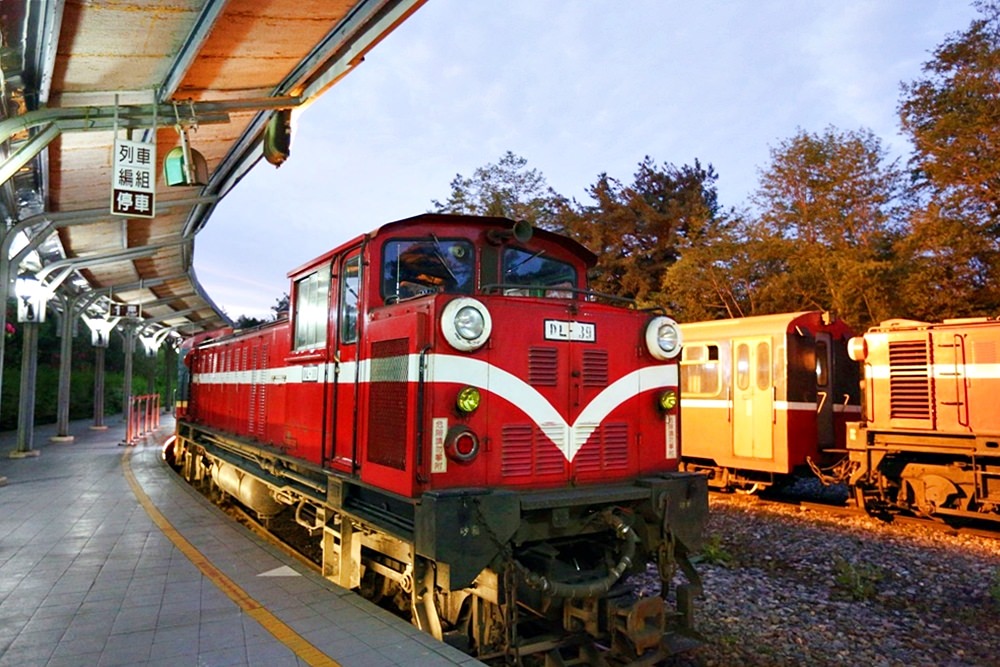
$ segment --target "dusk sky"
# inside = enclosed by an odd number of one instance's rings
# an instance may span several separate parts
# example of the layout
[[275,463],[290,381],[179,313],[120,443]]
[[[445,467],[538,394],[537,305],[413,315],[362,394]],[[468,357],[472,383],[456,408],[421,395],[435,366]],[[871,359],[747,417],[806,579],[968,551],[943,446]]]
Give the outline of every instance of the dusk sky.
[[697,160],[715,167],[721,204],[726,208],[746,206],[774,146],[802,131],[871,129],[894,155],[904,159],[910,149],[898,126],[900,83],[914,80],[946,35],[966,29],[977,13],[965,0],[707,0],[695,3],[666,0],[430,0],[369,54],[364,62],[298,117],[289,160],[277,170],[263,161],[223,200],[195,242],[195,270],[210,297],[231,316],[270,317],[270,308],[288,288],[286,273],[316,256],[386,222],[426,212],[435,200],[447,200],[452,178],[498,160],[508,150],[526,159],[558,194],[585,202],[587,189],[602,171],[628,184],[644,155],[680,166]]

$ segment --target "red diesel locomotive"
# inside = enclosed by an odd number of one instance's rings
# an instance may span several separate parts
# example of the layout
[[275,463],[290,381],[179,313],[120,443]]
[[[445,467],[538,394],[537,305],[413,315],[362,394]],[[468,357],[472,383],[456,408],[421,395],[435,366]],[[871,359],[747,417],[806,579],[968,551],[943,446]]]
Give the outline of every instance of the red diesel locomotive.
[[858,504],[873,511],[905,511],[938,518],[987,519],[1000,522],[1000,356],[1000,321],[988,317],[930,323],[899,319],[885,321],[849,343],[852,358],[864,365],[863,415],[860,422],[849,424],[847,442],[852,468],[850,482]]
[[[266,520],[287,509],[321,542],[324,575],[375,600],[390,599],[412,614],[413,623],[483,659],[537,655],[554,660],[574,645],[573,660],[601,645],[606,660],[655,662],[668,652],[675,633],[690,627],[694,594],[701,585],[686,556],[699,548],[707,510],[707,487],[703,475],[679,472],[678,327],[669,317],[588,290],[586,274],[596,257],[571,239],[505,219],[428,214],[387,224],[291,272],[290,319],[198,345],[186,357],[191,379],[186,413],[179,419],[173,458],[189,480],[210,484],[241,502]],[[662,580],[662,595],[636,598],[622,582],[654,560]],[[689,582],[670,587],[678,567]]]
[[820,310],[681,324],[684,346],[681,369],[683,468],[708,474],[710,487],[752,491],[789,481],[803,474],[816,473],[830,481],[837,475],[824,469],[836,467],[845,459],[845,423],[859,414],[859,368],[848,356],[847,345],[853,333],[845,323]]

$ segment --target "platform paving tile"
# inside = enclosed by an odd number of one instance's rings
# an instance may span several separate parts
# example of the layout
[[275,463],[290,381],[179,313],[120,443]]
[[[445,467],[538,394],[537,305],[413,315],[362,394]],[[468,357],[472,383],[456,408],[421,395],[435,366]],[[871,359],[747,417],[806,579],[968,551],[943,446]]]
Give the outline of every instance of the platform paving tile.
[[[246,665],[274,667],[296,667],[307,664],[228,597],[187,558],[156,525],[132,493],[122,469],[121,423],[105,432],[88,430],[86,421],[70,425],[77,440],[71,444],[48,444],[53,427],[36,427],[35,444],[41,456],[10,460],[5,454],[14,447],[14,433],[0,433],[0,476],[8,477],[8,485],[0,489],[0,667],[125,666],[165,667]],[[151,437],[129,451],[132,472],[155,506],[194,547],[273,615],[344,667],[425,667],[481,664],[328,581],[229,520],[194,491],[182,483],[158,460],[159,440]],[[297,576],[260,577],[277,567],[290,567]],[[156,437],[167,437],[169,424]]]

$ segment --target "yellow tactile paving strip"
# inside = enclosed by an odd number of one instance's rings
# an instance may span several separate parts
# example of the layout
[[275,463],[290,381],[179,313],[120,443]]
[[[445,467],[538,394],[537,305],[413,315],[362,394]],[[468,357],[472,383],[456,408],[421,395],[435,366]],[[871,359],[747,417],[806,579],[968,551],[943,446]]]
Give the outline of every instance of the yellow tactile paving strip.
[[246,613],[291,650],[297,657],[311,666],[320,667],[342,667],[339,663],[325,654],[266,609],[235,582],[211,563],[204,555],[181,534],[157,508],[141,487],[133,474],[129,460],[131,449],[127,448],[121,459],[125,477],[135,496],[152,520],[168,539],[211,581]]

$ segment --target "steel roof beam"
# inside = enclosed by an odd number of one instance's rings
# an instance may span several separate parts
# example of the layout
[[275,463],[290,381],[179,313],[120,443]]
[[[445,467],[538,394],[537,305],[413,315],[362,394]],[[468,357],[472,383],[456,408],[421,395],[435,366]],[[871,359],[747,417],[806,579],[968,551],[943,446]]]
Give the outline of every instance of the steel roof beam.
[[[119,127],[146,128],[171,126],[175,124],[175,108],[172,103],[138,105],[116,105],[47,108],[32,111],[0,121],[0,141],[5,142],[19,132],[50,123],[56,123],[65,131],[114,130],[116,119]],[[177,105],[182,122],[199,123],[222,123],[230,121],[227,113],[232,112],[292,108],[301,104],[301,98],[294,96],[250,98],[245,100],[197,101]]]
[[50,0],[46,2],[26,2],[26,16],[24,30],[24,38],[25,48],[23,56],[25,70],[29,75],[29,85],[37,92],[37,100],[32,100],[36,107],[42,107],[47,103],[51,86],[65,4],[64,0]]
[[229,0],[208,0],[202,7],[191,30],[170,66],[169,70],[156,94],[156,101],[165,102],[171,98],[210,34]]
[[34,134],[29,140],[25,142],[11,155],[0,164],[0,184],[4,184],[11,178],[23,167],[34,158],[60,134],[60,129],[56,123],[50,123],[40,132]]

